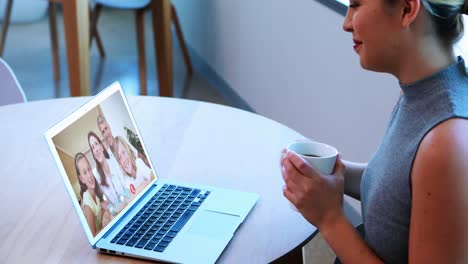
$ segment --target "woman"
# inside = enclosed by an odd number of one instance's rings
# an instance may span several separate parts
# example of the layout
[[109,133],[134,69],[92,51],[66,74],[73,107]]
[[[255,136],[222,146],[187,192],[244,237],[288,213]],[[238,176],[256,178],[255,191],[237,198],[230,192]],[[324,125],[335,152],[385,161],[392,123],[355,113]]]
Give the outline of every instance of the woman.
[[130,196],[128,190],[125,189],[121,181],[121,171],[117,162],[109,155],[100,139],[94,132],[90,131],[88,134],[88,142],[93,155],[98,173],[100,177],[100,183],[104,196],[105,201],[109,202],[109,209],[112,215],[115,215],[123,209],[127,203]]
[[99,187],[96,183],[91,167],[87,158],[82,153],[78,153],[75,157],[75,167],[79,182],[80,186],[80,197],[82,197],[82,208],[89,227],[94,237],[110,220],[110,215],[102,208],[103,198],[102,193]]
[[125,185],[125,187],[129,189],[133,195],[137,195],[151,180],[155,178],[153,173],[151,169],[146,165],[142,159],[135,157],[135,153],[133,152],[128,144],[125,139],[118,135],[115,140],[116,148],[116,152],[118,156],[118,160],[125,177],[123,177],[123,181]]
[[[468,183],[468,106],[468,76],[463,59],[454,57],[453,45],[461,37],[463,30],[462,14],[468,14],[468,3],[464,0],[351,0],[343,26],[344,30],[352,34],[355,52],[359,55],[361,66],[368,70],[391,73],[399,80],[402,93],[394,109],[381,145],[368,164],[357,164],[338,159],[333,175],[322,175],[294,153],[284,153],[281,160],[282,172],[286,185],[283,190],[285,197],[293,203],[305,218],[319,229],[325,239],[343,263],[468,263],[468,197],[464,192]],[[362,198],[363,231],[362,238],[343,215],[342,192]]]

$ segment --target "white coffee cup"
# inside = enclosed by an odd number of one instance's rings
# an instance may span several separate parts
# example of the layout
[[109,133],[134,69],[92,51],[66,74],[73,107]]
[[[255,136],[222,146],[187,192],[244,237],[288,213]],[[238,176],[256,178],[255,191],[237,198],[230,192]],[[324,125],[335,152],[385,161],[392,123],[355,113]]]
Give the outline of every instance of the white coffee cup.
[[[333,171],[338,153],[338,151],[333,147],[323,143],[312,141],[298,141],[287,146],[287,150],[294,152],[305,160],[313,167],[317,169],[324,174],[331,174]],[[298,211],[296,207],[290,202],[290,206],[293,210]]]
[[333,147],[329,145],[323,143],[312,141],[300,141],[291,144],[287,146],[287,150],[295,152],[305,160],[312,166],[317,169],[324,174],[331,174],[333,171],[338,153],[338,151]]

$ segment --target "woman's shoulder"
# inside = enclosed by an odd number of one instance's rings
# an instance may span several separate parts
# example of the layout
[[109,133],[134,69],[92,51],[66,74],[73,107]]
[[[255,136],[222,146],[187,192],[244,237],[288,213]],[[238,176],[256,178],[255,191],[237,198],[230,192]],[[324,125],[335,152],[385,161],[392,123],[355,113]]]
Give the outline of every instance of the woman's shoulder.
[[432,128],[421,141],[421,145],[432,145],[430,146],[439,145],[444,145],[448,144],[468,142],[468,138],[466,136],[468,132],[468,118],[460,117],[452,117],[441,122]]
[[137,170],[141,171],[142,170],[146,172],[144,173],[149,173],[151,172],[151,168],[146,165],[144,161],[140,158],[137,158],[135,161],[135,162],[137,169]]
[[458,169],[464,169],[466,160],[468,156],[468,132],[468,119],[462,118],[450,118],[438,124],[427,133],[422,140],[418,148],[416,155],[413,169],[412,178],[420,176],[427,179],[429,175],[448,175],[450,171]]
[[92,198],[90,193],[87,189],[83,194],[83,199],[82,206],[84,207],[85,205],[90,206],[92,205]]
[[83,194],[83,200],[91,198],[90,193],[87,189]]
[[137,173],[139,176],[137,177],[142,177],[145,179],[149,179],[151,172],[151,168],[148,167],[141,158],[137,158],[135,161],[137,169]]
[[417,255],[420,247],[426,249],[430,248],[436,250],[429,255],[439,255],[439,259],[447,259],[454,256],[461,256],[457,253],[454,253],[453,248],[466,248],[466,234],[468,230],[466,226],[466,219],[468,219],[468,198],[464,189],[468,180],[468,164],[466,160],[468,156],[468,120],[461,118],[451,118],[440,123],[426,134],[417,151],[411,174],[411,208],[410,241],[409,248],[410,254]]

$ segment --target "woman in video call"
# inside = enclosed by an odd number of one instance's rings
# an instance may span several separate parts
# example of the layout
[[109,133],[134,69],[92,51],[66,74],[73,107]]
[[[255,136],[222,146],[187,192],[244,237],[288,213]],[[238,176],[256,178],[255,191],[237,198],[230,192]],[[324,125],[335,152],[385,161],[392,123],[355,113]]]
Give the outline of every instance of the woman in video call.
[[81,204],[85,217],[93,235],[96,235],[110,220],[110,214],[102,207],[103,199],[103,195],[98,184],[97,184],[88,160],[84,154],[78,153],[75,157],[75,167],[80,187],[80,196],[82,199],[82,204]]
[[116,143],[116,152],[118,156],[118,160],[124,174],[123,180],[125,187],[129,189],[133,195],[137,195],[154,177],[152,170],[147,166],[141,158],[136,158],[135,153],[131,149],[126,140],[121,137],[117,135],[115,145]]
[[[468,75],[464,59],[455,56],[454,45],[461,37],[464,31],[462,14],[468,14],[468,0],[351,0],[343,26],[344,30],[352,34],[352,39],[362,67],[368,70],[390,73],[398,79],[401,90],[401,94],[390,116],[386,132],[378,149],[368,164],[355,164],[338,158],[333,176],[321,174],[293,152],[286,152],[281,159],[283,177],[286,183],[283,193],[309,222],[315,225],[343,263],[468,263],[468,196],[466,192],[468,180]],[[358,233],[345,216],[343,210],[343,191],[361,199],[363,229]]]
[[109,203],[109,210],[112,215],[115,215],[121,211],[125,206],[127,204],[130,197],[128,189],[125,188],[121,181],[122,176],[122,172],[116,160],[111,157],[106,150],[102,142],[96,134],[92,131],[88,133],[88,142],[93,155],[93,157],[96,163],[96,168],[100,177],[100,187],[104,195],[104,199]]

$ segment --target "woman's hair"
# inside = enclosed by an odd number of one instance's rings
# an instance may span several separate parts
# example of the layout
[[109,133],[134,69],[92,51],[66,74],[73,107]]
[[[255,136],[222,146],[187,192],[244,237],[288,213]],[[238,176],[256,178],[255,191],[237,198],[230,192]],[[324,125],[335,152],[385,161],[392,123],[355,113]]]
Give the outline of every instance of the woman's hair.
[[453,44],[462,38],[464,31],[464,27],[462,14],[468,14],[468,0],[421,0],[423,5],[430,14],[438,35],[443,41],[449,44]]
[[[468,0],[420,0],[422,4],[429,13],[437,34],[441,40],[447,44],[455,44],[463,35],[464,31],[464,27],[462,14],[468,14]],[[384,0],[384,3],[389,6],[393,6],[401,0]]]
[[109,185],[106,179],[102,166],[96,158],[92,149],[90,142],[90,137],[92,137],[96,138],[96,139],[103,148],[103,153],[105,158],[108,159],[110,158],[109,154],[105,148],[102,142],[97,135],[97,134],[92,131],[91,130],[88,134],[88,143],[94,159],[96,164],[96,168],[100,177],[101,181],[100,181],[103,186],[109,186]]
[[[120,147],[119,143],[121,143],[124,148],[127,152],[130,158],[131,164],[135,171],[137,170],[135,161],[136,159],[136,157],[134,153],[131,149],[129,145],[127,143],[125,139],[120,136],[117,136],[115,140],[116,140],[116,144],[117,148],[116,149],[116,153],[119,153],[119,149]],[[123,168],[122,169],[126,175],[130,176],[129,172],[128,174]],[[120,162],[120,158],[118,158],[119,165],[122,167],[122,166]]]
[[[85,158],[89,165],[89,162],[84,154],[80,152],[75,155],[75,167],[80,187],[80,195],[81,199],[83,197],[83,193],[87,190],[87,186],[80,180],[80,174],[81,174],[78,167],[78,162],[83,158]],[[99,184],[96,183],[95,186],[95,193],[98,198],[102,201],[103,199],[102,193],[100,189]]]

